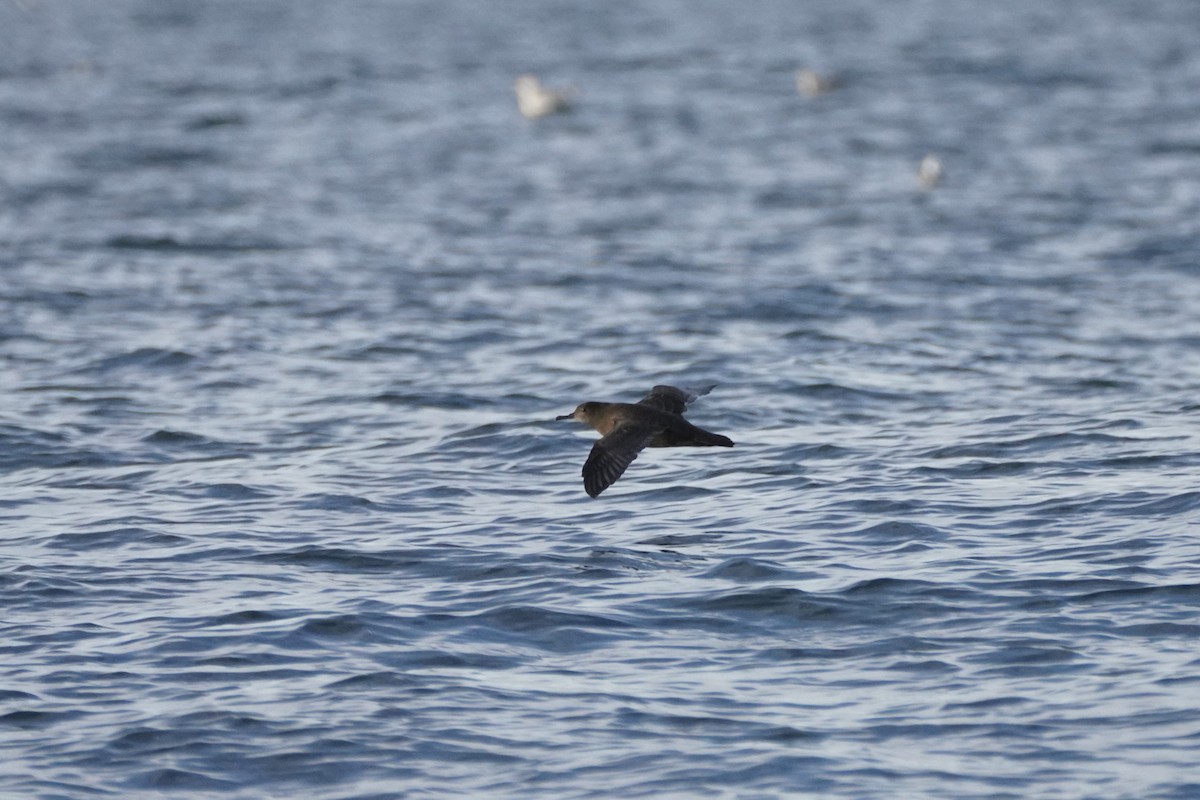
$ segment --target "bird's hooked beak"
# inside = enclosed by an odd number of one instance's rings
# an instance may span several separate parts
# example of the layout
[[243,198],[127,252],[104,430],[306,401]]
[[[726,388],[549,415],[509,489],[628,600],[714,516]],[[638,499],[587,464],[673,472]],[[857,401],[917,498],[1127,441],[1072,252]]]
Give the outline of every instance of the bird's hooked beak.
[[561,415],[556,417],[556,421],[571,419],[575,419],[575,411],[565,415]]

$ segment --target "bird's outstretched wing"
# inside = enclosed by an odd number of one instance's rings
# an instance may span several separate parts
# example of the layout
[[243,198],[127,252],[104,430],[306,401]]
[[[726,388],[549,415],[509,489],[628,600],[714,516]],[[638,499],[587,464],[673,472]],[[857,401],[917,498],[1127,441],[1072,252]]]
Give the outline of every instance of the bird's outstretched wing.
[[585,490],[590,497],[596,497],[618,479],[655,434],[651,429],[638,425],[626,423],[615,428],[606,435],[596,441],[582,469]]
[[658,385],[652,388],[648,394],[637,403],[643,405],[673,414],[682,415],[690,403],[711,391],[717,384],[711,384],[706,386],[696,387],[675,387],[667,385]]

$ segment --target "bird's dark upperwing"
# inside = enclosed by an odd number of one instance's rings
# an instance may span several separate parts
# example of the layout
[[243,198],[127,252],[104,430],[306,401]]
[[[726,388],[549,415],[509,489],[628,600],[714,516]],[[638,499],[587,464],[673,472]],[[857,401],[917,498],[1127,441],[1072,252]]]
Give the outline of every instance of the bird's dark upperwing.
[[626,423],[615,428],[606,435],[596,441],[582,469],[585,490],[590,497],[596,497],[618,479],[655,434],[651,429],[638,425]]
[[658,385],[652,388],[648,394],[637,403],[643,405],[673,414],[682,415],[690,403],[711,391],[716,384],[699,387],[676,387],[665,385]]

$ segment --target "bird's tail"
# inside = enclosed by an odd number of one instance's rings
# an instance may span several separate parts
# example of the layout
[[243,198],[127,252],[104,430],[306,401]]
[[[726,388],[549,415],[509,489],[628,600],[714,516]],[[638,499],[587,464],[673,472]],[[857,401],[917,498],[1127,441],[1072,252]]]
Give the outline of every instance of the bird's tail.
[[734,447],[733,441],[727,437],[697,428],[695,432],[693,445],[698,446],[709,446]]

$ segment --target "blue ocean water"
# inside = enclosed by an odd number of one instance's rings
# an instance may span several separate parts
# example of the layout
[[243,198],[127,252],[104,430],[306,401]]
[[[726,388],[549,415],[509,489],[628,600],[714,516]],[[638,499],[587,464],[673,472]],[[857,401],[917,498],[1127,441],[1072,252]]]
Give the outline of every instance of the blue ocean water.
[[[1200,796],[1200,436],[1200,5],[1190,2],[682,2],[216,2],[7,0],[0,14],[0,797],[622,798],[1192,798]],[[647,450],[598,501],[585,496],[579,472],[594,435],[555,418],[587,399],[634,401],[655,383],[715,383],[688,418],[737,442],[735,449]],[[525,71],[579,91],[573,113],[528,122],[516,113],[511,80]],[[837,90],[809,99],[792,82],[801,66],[841,78]],[[922,190],[914,173],[928,152],[945,166],[941,184]]]

